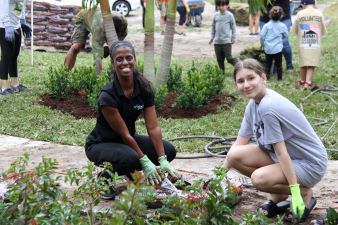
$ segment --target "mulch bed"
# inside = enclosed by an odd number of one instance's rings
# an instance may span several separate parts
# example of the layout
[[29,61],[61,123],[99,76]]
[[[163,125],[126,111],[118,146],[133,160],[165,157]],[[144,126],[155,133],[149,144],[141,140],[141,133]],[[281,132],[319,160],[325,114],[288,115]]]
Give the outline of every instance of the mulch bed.
[[[219,95],[214,97],[206,104],[197,108],[193,109],[177,109],[172,106],[176,98],[175,93],[169,93],[164,103],[163,109],[157,111],[158,116],[164,118],[199,118],[206,115],[211,114],[215,114],[219,109],[226,110],[230,108],[235,100],[235,96]],[[76,119],[85,118],[96,118],[96,111],[88,105],[84,96],[76,93],[72,95],[65,97],[59,98],[55,98],[49,94],[45,92],[40,98],[40,104],[60,111],[66,113],[73,115]]]

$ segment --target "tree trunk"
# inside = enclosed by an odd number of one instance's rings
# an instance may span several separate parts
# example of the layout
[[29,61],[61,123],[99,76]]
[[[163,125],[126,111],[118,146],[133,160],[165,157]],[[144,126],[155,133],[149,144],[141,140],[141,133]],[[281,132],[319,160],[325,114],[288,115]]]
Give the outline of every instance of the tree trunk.
[[171,61],[173,46],[175,28],[176,10],[176,0],[169,0],[168,5],[168,12],[166,26],[165,35],[162,46],[161,53],[158,70],[157,69],[156,78],[156,85],[157,87],[161,85],[166,83],[169,77],[169,73],[170,69]]
[[143,74],[154,84],[155,80],[154,59],[154,25],[155,27],[154,18],[154,0],[147,0],[146,4],[145,23],[145,28],[144,49],[144,69]]
[[113,42],[118,40],[112,17],[109,4],[109,0],[99,0],[103,21],[106,37],[107,43],[109,47],[110,47]]
[[118,40],[118,39],[113,21],[113,20],[110,9],[109,0],[95,0],[97,1],[91,0],[82,0],[82,8],[87,9],[95,9],[99,3],[100,5],[101,12],[103,19],[103,23],[106,36],[107,43],[109,47],[110,47],[113,42]]

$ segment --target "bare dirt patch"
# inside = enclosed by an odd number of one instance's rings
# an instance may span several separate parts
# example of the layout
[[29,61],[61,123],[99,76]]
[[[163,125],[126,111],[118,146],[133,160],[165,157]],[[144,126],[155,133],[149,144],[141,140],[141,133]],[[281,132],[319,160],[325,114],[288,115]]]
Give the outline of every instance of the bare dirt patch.
[[[174,58],[179,59],[183,58],[194,59],[214,58],[216,63],[213,45],[208,45],[211,35],[211,29],[212,19],[215,12],[215,7],[209,3],[205,1],[205,8],[203,14],[203,19],[201,27],[191,27],[193,26],[186,27],[186,36],[178,35],[174,36],[173,52],[172,54]],[[128,23],[128,34],[127,39],[133,43],[135,47],[137,55],[143,54],[144,44],[144,37],[142,25],[142,10],[138,10],[132,13],[127,17]],[[236,42],[232,45],[232,51],[234,56],[238,55],[241,51],[259,41],[259,36],[255,36],[249,35],[249,31],[247,26],[237,26]],[[160,55],[164,37],[165,36],[160,34],[159,25],[159,13],[157,9],[155,12],[155,54]],[[178,22],[178,14],[176,20]]]

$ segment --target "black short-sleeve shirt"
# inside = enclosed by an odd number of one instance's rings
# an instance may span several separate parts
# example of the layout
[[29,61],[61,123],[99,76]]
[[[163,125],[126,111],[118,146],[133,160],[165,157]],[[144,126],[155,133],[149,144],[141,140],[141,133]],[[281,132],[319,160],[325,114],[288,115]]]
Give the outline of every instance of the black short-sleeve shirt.
[[147,92],[141,85],[139,81],[135,76],[142,76],[137,73],[134,73],[134,90],[132,95],[129,99],[125,96],[118,80],[119,79],[115,79],[110,83],[104,87],[99,96],[98,101],[98,110],[97,119],[95,127],[89,136],[88,136],[86,145],[102,142],[121,141],[119,134],[114,131],[110,126],[104,117],[102,113],[102,106],[110,106],[114,108],[117,108],[129,131],[131,135],[134,135],[136,131],[135,126],[135,122],[141,113],[146,107],[150,107],[154,105],[154,96],[152,92]]

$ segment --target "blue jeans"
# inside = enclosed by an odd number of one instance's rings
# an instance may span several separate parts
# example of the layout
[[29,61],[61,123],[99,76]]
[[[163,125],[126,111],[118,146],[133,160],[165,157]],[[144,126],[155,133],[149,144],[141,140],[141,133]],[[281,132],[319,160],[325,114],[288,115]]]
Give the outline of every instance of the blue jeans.
[[[292,49],[288,38],[284,40],[283,41],[283,48],[282,52],[286,62],[286,65],[287,69],[292,68],[293,68],[292,57]],[[292,20],[290,19],[287,19],[280,21],[285,24],[288,30],[289,31],[290,31],[292,24]],[[260,28],[261,31],[263,27],[265,23],[265,22],[260,20],[259,22]]]

